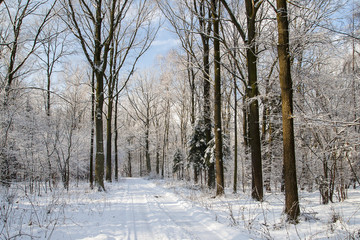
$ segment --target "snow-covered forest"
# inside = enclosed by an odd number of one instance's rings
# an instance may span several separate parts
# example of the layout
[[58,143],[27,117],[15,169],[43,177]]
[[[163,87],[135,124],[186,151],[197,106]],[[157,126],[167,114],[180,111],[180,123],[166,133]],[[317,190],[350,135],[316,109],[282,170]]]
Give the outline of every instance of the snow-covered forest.
[[[0,239],[350,239],[360,239],[360,1],[311,0],[76,0],[0,0]],[[146,56],[171,40],[176,43],[173,48],[149,61],[143,62]]]

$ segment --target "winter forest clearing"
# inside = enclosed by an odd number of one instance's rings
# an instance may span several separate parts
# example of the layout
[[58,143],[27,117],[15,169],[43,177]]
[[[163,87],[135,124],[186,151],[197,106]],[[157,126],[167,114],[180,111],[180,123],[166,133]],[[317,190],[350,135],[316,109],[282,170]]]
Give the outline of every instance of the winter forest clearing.
[[360,239],[360,99],[360,1],[308,0],[4,0],[0,2],[0,239],[329,239]]

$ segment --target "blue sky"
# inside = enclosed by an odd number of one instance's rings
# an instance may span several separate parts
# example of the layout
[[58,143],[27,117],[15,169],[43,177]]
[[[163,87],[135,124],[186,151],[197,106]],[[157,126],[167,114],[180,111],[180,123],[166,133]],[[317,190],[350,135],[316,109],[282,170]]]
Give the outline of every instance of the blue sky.
[[142,57],[139,61],[137,65],[137,68],[147,68],[152,66],[156,64],[156,60],[158,56],[165,56],[169,50],[178,48],[180,43],[175,33],[169,31],[165,25],[163,26],[162,26],[157,35],[153,43],[149,49]]

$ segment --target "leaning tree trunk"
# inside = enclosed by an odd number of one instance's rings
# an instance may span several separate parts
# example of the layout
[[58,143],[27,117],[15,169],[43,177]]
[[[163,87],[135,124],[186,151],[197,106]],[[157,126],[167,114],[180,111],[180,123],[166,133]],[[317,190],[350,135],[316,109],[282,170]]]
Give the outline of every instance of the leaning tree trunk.
[[287,215],[289,221],[296,222],[300,212],[298,196],[296,172],[295,155],[294,133],[293,120],[293,97],[291,73],[291,67],[289,49],[289,29],[287,11],[287,4],[286,0],[277,0],[277,11],[278,33],[278,46],[279,64],[280,70],[279,74],[281,91],[282,109],[283,133],[283,156],[284,168],[285,190],[285,212]]

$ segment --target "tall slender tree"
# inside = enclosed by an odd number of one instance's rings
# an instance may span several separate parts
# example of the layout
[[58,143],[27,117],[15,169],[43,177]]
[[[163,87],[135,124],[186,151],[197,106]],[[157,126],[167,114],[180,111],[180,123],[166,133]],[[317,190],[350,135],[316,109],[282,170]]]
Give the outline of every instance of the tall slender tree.
[[[203,75],[203,115],[205,131],[205,139],[207,145],[212,137],[211,131],[212,127],[211,114],[211,104],[210,91],[211,87],[210,78],[210,47],[211,21],[209,21],[211,15],[211,11],[210,7],[205,0],[201,0],[198,5],[194,0],[194,8],[197,14],[198,19],[200,27],[200,34],[202,45],[202,51],[203,65],[202,69]],[[215,163],[207,159],[209,158],[205,159],[208,170],[208,188],[215,188]]]
[[[138,61],[144,53],[148,50],[154,39],[159,28],[159,26],[149,21],[154,13],[154,7],[147,1],[140,1],[136,3],[131,1],[124,10],[123,15],[127,19],[122,21],[118,28],[113,31],[115,31],[111,49],[110,51],[109,72],[107,79],[108,97],[107,111],[106,150],[106,181],[112,181],[112,129],[114,100],[118,99],[118,96],[126,86],[135,69]],[[119,75],[122,70],[123,74],[122,77],[123,81],[116,91],[115,88],[119,80]],[[125,74],[124,66],[128,67]],[[136,11],[137,14],[131,14],[132,11]],[[117,114],[113,117],[117,119]]]
[[90,139],[90,145],[89,164],[89,176],[90,188],[93,189],[94,185],[94,145],[95,127],[94,129],[95,123],[95,76],[94,71],[92,71],[91,82],[91,120]]
[[245,1],[247,20],[247,47],[246,51],[248,76],[248,86],[246,90],[247,101],[249,102],[248,128],[249,128],[250,145],[252,164],[252,197],[260,201],[263,199],[263,187],[262,170],[261,147],[259,124],[259,109],[257,97],[259,95],[257,77],[257,53],[256,30],[256,14],[262,1],[258,1],[247,0]]
[[[234,97],[234,167],[233,186],[233,193],[235,193],[237,192],[237,188],[238,168],[238,121],[237,119],[238,109],[237,88],[237,80],[235,76],[233,77],[233,81],[234,87],[233,85]],[[235,66],[234,69],[235,71]]]
[[[188,2],[180,1],[176,3],[170,1],[164,0],[157,0],[158,5],[161,10],[172,26],[175,32],[178,36],[181,42],[181,45],[186,54],[185,59],[186,57],[185,63],[187,74],[187,79],[189,84],[190,90],[190,101],[191,105],[190,118],[190,122],[195,132],[196,124],[196,84],[197,68],[203,68],[198,66],[199,62],[197,58],[196,49],[197,44],[195,35],[196,29],[196,14],[198,6],[196,4],[197,0],[193,0],[193,4],[189,4]],[[200,172],[198,165],[193,165],[194,175],[194,181],[197,183]]]
[[213,24],[214,58],[214,120],[215,148],[216,170],[216,195],[219,196],[224,194],[224,188],[223,149],[222,133],[221,116],[221,73],[220,68],[221,64],[220,45],[219,25],[220,19],[220,8],[218,0],[211,0],[211,12]]
[[234,24],[246,46],[246,56],[247,64],[248,80],[245,92],[246,96],[246,104],[248,109],[246,118],[248,125],[248,135],[251,154],[251,160],[252,164],[251,168],[252,174],[252,197],[260,202],[263,198],[263,188],[262,171],[261,148],[259,125],[259,106],[257,98],[259,94],[258,88],[257,71],[257,46],[256,35],[257,13],[263,2],[262,0],[245,0],[247,23],[247,33],[245,33],[244,29],[239,22],[231,9],[225,0],[220,0],[229,14],[232,23]]
[[279,75],[281,91],[282,109],[283,135],[283,160],[284,168],[285,190],[285,212],[288,216],[288,220],[292,222],[296,222],[300,212],[298,196],[296,172],[295,150],[293,118],[293,95],[291,73],[291,67],[289,45],[289,30],[288,17],[287,4],[286,0],[277,0],[277,12],[278,34],[278,48],[279,64],[280,70]]
[[[44,39],[41,39],[41,34],[45,26],[47,25],[54,15],[53,9],[57,1],[52,2],[49,9],[43,15],[39,13],[44,4],[48,4],[48,1],[42,1],[21,0],[17,1],[17,5],[13,6],[6,3],[5,4],[6,11],[11,22],[12,38],[9,44],[7,44],[10,50],[9,58],[7,68],[6,76],[5,99],[4,104],[6,105],[8,100],[10,91],[13,84],[20,74],[19,74],[36,50],[39,44]],[[30,17],[34,17],[35,14],[41,16],[39,23],[35,29],[35,34],[32,36],[28,36],[24,42],[22,39],[22,35],[25,28],[26,20]],[[30,48],[23,48],[23,44],[29,44]],[[28,49],[25,53],[21,50]]]
[[[103,115],[104,93],[104,78],[108,63],[108,56],[115,31],[123,18],[125,10],[128,8],[129,0],[118,1],[114,0],[110,1],[106,7],[102,0],[90,1],[80,1],[79,6],[74,4],[74,0],[63,0],[63,6],[68,19],[64,19],[66,23],[80,42],[83,52],[93,71],[96,79],[95,96],[95,126],[96,132],[95,137],[96,141],[95,170],[95,183],[99,191],[105,190],[104,181],[104,156],[103,133]],[[104,26],[108,23],[108,27]]]

